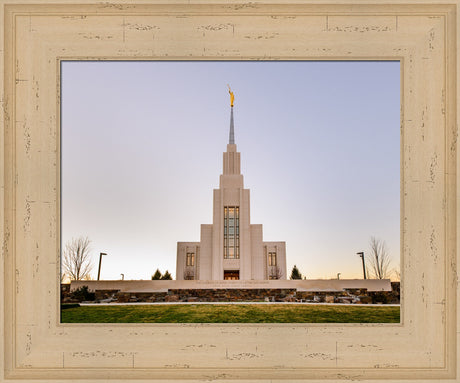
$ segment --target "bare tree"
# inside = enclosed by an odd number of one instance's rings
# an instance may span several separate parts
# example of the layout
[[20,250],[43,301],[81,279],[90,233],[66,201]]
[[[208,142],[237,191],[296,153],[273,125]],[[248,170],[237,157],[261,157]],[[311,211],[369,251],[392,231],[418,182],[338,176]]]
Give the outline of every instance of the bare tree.
[[63,253],[62,264],[62,272],[68,276],[70,280],[86,280],[90,277],[90,273],[93,267],[90,256],[90,240],[86,237],[80,237],[76,239],[72,238],[66,245]]
[[395,277],[396,282],[397,281],[400,281],[401,279],[400,267],[399,266],[393,269],[393,273]]
[[373,278],[378,279],[386,279],[390,277],[391,271],[390,267],[391,259],[388,253],[385,241],[378,239],[374,237],[371,237],[370,242],[370,255],[368,258],[368,268],[369,272]]

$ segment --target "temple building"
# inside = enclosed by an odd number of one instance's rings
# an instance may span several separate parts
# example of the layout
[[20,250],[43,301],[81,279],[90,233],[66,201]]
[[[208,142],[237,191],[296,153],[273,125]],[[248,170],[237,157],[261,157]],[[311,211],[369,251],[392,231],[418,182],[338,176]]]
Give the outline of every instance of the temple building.
[[249,189],[244,189],[243,182],[243,176],[240,169],[240,155],[235,144],[233,110],[234,96],[230,89],[231,105],[229,141],[227,151],[223,153],[223,172],[220,176],[219,189],[213,189],[213,224],[201,224],[201,235],[200,242],[178,242],[177,247],[176,280],[254,280],[287,279],[286,265],[285,242],[269,242],[263,241],[262,224],[250,224],[250,196]]

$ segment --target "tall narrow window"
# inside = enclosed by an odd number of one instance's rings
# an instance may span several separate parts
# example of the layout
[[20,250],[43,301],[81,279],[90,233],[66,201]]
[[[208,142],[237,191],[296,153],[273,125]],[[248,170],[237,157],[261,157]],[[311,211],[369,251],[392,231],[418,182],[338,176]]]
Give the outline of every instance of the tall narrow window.
[[269,266],[275,266],[277,265],[276,256],[276,252],[269,252],[268,255],[268,262]]
[[186,266],[194,266],[195,254],[196,253],[187,253],[186,256]]
[[234,258],[238,259],[240,257],[239,248],[239,207],[224,207],[224,258]]

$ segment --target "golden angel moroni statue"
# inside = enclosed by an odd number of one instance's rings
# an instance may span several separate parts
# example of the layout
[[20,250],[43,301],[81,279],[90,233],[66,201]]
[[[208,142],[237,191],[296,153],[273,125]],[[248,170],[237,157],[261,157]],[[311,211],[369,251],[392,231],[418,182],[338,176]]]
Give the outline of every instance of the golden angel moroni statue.
[[231,107],[233,107],[234,103],[234,94],[231,90],[230,86],[228,85],[230,97]]

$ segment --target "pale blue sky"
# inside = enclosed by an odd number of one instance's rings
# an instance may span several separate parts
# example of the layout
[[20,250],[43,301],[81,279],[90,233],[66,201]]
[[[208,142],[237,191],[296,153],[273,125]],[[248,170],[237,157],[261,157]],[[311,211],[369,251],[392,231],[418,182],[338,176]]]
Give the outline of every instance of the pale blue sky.
[[109,253],[103,260],[101,279],[119,279],[122,272],[126,279],[149,279],[156,269],[169,270],[174,277],[177,241],[200,241],[200,223],[212,223],[212,190],[218,187],[219,176],[222,172],[222,155],[228,141],[230,107],[227,82],[235,93],[235,141],[241,154],[241,165],[245,186],[251,193],[251,223],[263,224],[264,241],[286,241],[287,265],[289,272],[295,263],[307,278],[333,278],[340,272],[342,278],[362,278],[361,260],[355,252],[369,250],[369,238],[374,236],[385,240],[395,268],[399,264],[400,242],[400,62],[78,62],[62,63],[62,244],[81,235],[90,237],[94,264],[93,277],[96,277],[99,252]]

